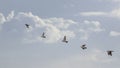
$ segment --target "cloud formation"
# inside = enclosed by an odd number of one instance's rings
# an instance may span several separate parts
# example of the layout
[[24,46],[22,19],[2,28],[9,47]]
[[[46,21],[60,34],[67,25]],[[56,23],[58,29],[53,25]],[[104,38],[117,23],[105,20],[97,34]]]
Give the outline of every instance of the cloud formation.
[[[80,38],[84,40],[87,40],[89,38],[90,34],[96,32],[100,32],[104,30],[101,26],[100,22],[98,21],[91,21],[85,20],[82,24],[78,22],[74,21],[70,19],[58,18],[55,17],[51,18],[42,18],[38,16],[33,14],[30,12],[20,12],[15,15],[13,10],[12,12],[11,10],[11,13],[6,17],[5,18],[3,14],[0,14],[1,21],[0,21],[1,23],[8,22],[8,24],[11,20],[15,20],[18,22],[16,23],[12,24],[17,26],[15,30],[18,31],[22,30],[20,31],[25,34],[23,34],[24,38],[23,41],[30,42],[28,43],[38,42],[44,40],[44,42],[50,43],[54,43],[59,41],[62,40],[65,35],[66,35],[68,40],[73,39],[71,38],[75,38],[77,32],[78,33],[80,34]],[[29,29],[25,29],[21,26],[24,26],[26,23],[30,25],[30,28]],[[46,39],[42,39],[41,36],[44,31],[47,38]],[[73,28],[74,26],[74,30]]]
[[[16,18],[18,19],[25,18],[23,19],[28,18],[34,22],[32,23],[34,26],[34,30],[40,29],[44,29],[42,31],[46,33],[47,38],[46,38],[45,42],[47,42],[51,43],[56,42],[61,39],[62,39],[65,34],[68,38],[71,38],[75,36],[75,35],[74,31],[68,29],[70,26],[75,24],[75,22],[74,21],[61,18],[54,18],[56,17],[53,18],[43,19],[38,16],[32,14],[31,12],[27,13],[21,12],[21,14],[20,12]],[[41,40],[41,36],[40,38],[41,35],[37,36],[37,39],[40,40]]]

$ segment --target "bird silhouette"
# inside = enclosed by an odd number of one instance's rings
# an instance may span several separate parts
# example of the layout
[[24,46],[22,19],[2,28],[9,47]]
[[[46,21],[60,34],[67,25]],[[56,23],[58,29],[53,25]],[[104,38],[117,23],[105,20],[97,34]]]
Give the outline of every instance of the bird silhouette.
[[29,28],[30,25],[29,24],[25,24],[26,28]]
[[112,52],[115,52],[111,50],[108,50],[107,53],[109,56],[112,56]]
[[63,42],[68,43],[67,39],[66,41],[66,37],[65,35],[62,41]]
[[45,33],[43,32],[41,37],[44,38],[46,38]]
[[87,49],[86,44],[83,44],[81,47],[83,50],[86,49]]

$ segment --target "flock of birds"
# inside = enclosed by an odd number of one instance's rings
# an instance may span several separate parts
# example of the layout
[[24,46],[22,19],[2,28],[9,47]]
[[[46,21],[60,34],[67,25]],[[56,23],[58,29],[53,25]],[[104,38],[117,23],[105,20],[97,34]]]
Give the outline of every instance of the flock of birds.
[[[107,53],[109,56],[112,56],[112,52],[115,52],[111,50],[108,50]],[[66,37],[65,35],[62,41],[62,42],[67,43],[68,43],[68,39],[67,41]],[[80,46],[83,50],[87,49],[86,44],[82,44],[84,45]],[[42,38],[46,38],[44,31],[41,36]],[[30,28],[30,25],[29,24],[25,24],[26,28]]]

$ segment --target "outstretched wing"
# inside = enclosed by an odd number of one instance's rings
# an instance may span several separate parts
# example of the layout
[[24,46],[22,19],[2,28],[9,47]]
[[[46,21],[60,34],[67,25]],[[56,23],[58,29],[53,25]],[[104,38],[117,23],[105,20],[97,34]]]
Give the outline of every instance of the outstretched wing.
[[28,28],[29,28],[29,25],[27,24],[24,25]]
[[46,38],[45,33],[43,32],[41,37],[44,38]]
[[64,36],[63,40],[66,41],[66,36]]
[[106,52],[109,53],[107,54],[112,56],[112,52],[115,52],[111,50],[110,50]]
[[86,44],[84,44],[80,47],[83,49],[87,49]]
[[44,36],[46,34],[43,32],[42,36]]
[[85,47],[86,45],[87,44],[83,44],[82,47]]

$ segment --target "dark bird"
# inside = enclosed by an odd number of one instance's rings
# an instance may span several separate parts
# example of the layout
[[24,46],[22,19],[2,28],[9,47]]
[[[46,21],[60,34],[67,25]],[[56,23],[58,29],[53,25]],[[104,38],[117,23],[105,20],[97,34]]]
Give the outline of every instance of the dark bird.
[[87,49],[86,44],[83,44],[81,47],[83,50],[86,49]]
[[112,56],[112,52],[115,52],[111,50],[110,50],[108,51],[107,52],[108,55]]
[[68,43],[67,39],[66,41],[66,37],[65,35],[62,41],[63,42]]
[[41,37],[43,38],[46,38],[44,31]]
[[30,25],[26,24],[25,25],[28,29]]

